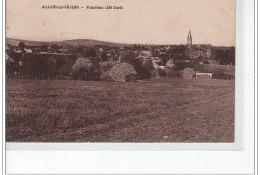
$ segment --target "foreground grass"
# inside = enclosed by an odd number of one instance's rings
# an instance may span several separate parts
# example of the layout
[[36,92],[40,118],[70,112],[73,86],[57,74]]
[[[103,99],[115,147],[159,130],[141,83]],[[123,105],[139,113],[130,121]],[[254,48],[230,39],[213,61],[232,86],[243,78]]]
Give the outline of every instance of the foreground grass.
[[95,82],[64,80],[14,80],[10,79],[6,81],[6,137],[7,141],[62,142],[234,142],[234,81],[212,80],[186,80],[176,79],[172,80],[162,79],[156,79],[143,82],[132,83],[110,82]]

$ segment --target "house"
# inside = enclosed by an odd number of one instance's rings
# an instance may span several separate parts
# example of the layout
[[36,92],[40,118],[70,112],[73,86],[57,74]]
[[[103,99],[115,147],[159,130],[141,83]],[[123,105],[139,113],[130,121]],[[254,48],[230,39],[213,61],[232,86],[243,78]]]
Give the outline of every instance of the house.
[[175,63],[174,65],[173,59],[171,59],[167,61],[166,66],[170,67],[174,67]]
[[59,49],[60,54],[61,53],[65,53],[65,54],[69,53],[69,50],[66,48],[63,48]]
[[152,61],[158,62],[162,62],[162,59],[158,57],[151,57]]
[[197,73],[199,72],[195,73],[195,78],[198,79],[212,79],[212,73]]
[[13,52],[14,51],[16,53],[22,53],[22,51],[18,48],[14,48]]
[[165,69],[166,66],[161,62],[156,61],[152,60],[152,62],[154,69]]
[[32,53],[32,51],[29,47],[29,49],[26,48],[24,49],[26,53]]
[[166,66],[161,62],[156,62],[156,63],[159,67],[159,69],[165,69]]
[[188,56],[193,59],[199,58],[200,57],[204,58],[209,59],[211,55],[211,52],[209,48],[203,48],[199,46],[201,45],[197,45],[197,46],[193,48],[188,50]]
[[151,51],[149,50],[141,50],[140,52],[142,56],[146,56],[150,57],[151,55]]

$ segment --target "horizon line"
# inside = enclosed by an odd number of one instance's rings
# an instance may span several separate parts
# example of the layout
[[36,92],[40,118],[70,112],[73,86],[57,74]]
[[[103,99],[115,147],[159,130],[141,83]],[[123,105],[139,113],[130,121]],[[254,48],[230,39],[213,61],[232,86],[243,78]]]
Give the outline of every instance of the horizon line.
[[[20,40],[24,41],[35,42],[43,42],[47,43],[60,42],[70,41],[77,40],[90,40],[109,43],[116,44],[117,44],[136,45],[134,44],[139,45],[187,45],[187,43],[169,44],[163,44],[147,43],[142,43],[144,44],[138,43],[124,43],[109,41],[93,39],[85,39],[87,38],[81,39],[68,39],[52,41],[45,41],[33,40],[23,39],[17,38],[5,37],[5,41],[6,43],[6,39]],[[191,45],[210,45],[220,47],[237,47],[234,45],[215,45],[208,43],[194,43]]]

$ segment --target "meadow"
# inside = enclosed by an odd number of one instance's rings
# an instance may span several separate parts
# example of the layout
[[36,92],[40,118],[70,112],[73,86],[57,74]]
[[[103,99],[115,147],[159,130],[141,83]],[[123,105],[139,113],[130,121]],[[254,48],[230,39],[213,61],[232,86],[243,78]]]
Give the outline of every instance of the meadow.
[[234,142],[234,128],[235,80],[206,80],[160,79],[154,79],[138,82],[129,82],[125,83],[119,82],[85,81],[63,80],[37,80],[15,79],[6,79],[6,140],[9,142]]

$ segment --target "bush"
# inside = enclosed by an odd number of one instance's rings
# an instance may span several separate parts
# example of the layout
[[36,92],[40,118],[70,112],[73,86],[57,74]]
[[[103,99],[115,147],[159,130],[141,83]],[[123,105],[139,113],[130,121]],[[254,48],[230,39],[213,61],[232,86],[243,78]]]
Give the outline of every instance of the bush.
[[222,69],[218,69],[220,68],[216,69],[213,71],[213,78],[218,79],[224,79],[226,75],[225,76],[225,71]]
[[166,75],[166,73],[164,69],[158,69],[158,75],[161,77],[165,77]]
[[57,74],[60,75],[67,75],[67,76],[71,74],[72,70],[72,67],[75,63],[77,59],[76,56],[64,56],[66,57],[61,57],[56,59],[57,61],[56,66],[57,64]]
[[100,72],[100,67],[98,63],[92,60],[84,58],[78,58],[75,63],[72,67],[72,75],[74,79],[89,80],[99,80],[100,78],[101,73]]
[[152,72],[154,68],[153,69],[153,64],[151,60],[145,60],[143,64],[144,73],[144,77],[147,78],[151,78],[151,72]]
[[191,62],[186,62],[183,61],[179,62],[175,62],[175,65],[181,70],[185,69],[186,68],[193,68],[199,63]]
[[175,70],[175,68],[166,67],[165,69],[165,73],[167,77],[174,78],[180,78],[181,77],[181,73],[179,71]]
[[158,77],[158,71],[155,69],[154,69],[150,72],[150,76],[154,78]]
[[141,59],[132,59],[128,62],[133,66],[134,66],[135,71],[139,74],[138,75],[139,79],[145,79],[150,78],[152,77],[151,73],[153,69],[153,65],[151,60],[147,60],[143,62]]
[[103,72],[105,72],[112,68],[116,63],[116,62],[111,61],[107,61],[105,62],[100,62],[100,65]]

